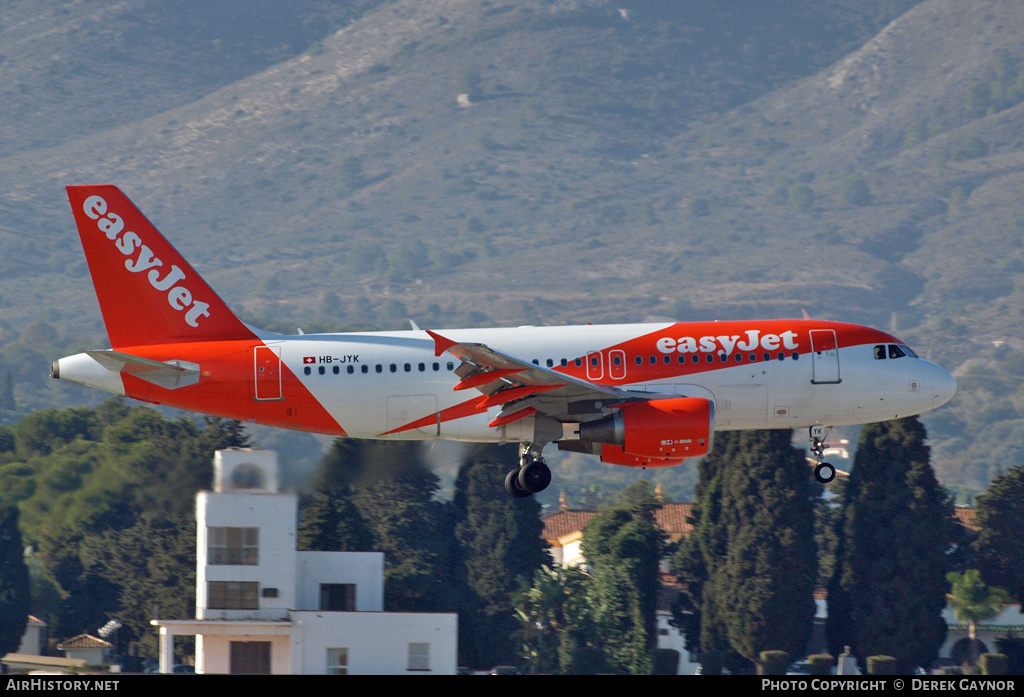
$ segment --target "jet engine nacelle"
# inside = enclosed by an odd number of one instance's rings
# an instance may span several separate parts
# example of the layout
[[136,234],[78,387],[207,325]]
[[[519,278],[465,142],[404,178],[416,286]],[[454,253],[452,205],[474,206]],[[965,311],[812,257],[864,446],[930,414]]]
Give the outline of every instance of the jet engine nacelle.
[[580,440],[601,443],[601,461],[628,466],[662,466],[675,465],[687,458],[699,457],[708,453],[712,447],[714,423],[714,404],[708,400],[694,397],[680,397],[627,403],[617,407],[616,412],[599,420],[581,424],[579,430]]

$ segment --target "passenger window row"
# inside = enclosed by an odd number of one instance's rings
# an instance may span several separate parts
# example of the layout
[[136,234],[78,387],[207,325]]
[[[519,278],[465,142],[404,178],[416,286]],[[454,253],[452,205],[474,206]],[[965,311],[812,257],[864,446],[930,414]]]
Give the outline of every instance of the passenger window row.
[[[442,363],[436,361],[429,364],[423,362],[415,363],[404,363],[376,364],[372,367],[368,364],[358,365],[358,372],[365,374],[372,372],[381,374],[386,371],[391,373],[406,372],[440,372]],[[758,362],[758,354],[754,353],[747,354],[735,353],[732,358],[734,363]],[[716,354],[721,363],[729,363],[729,355],[724,353],[710,354],[704,355],[707,363],[714,363]],[[898,346],[889,345],[889,357],[893,358],[905,355]],[[875,346],[875,358],[885,358],[885,346]],[[357,366],[348,363],[345,367],[345,372],[350,375],[357,373]],[[660,362],[668,366],[673,363],[673,355],[663,355]],[[678,354],[675,362],[681,365],[687,362],[687,354]],[[339,375],[342,369],[341,365],[336,364],[329,367],[332,374]],[[319,364],[316,370],[319,375],[327,374],[328,366]],[[699,364],[701,360],[700,354],[692,354],[689,360],[694,364]],[[613,362],[616,367],[622,366],[622,357],[616,354],[613,358]],[[657,365],[659,360],[658,356],[652,355],[648,359],[649,365]],[[761,361],[770,361],[773,357],[770,352],[762,353]],[[583,367],[584,358],[577,358],[572,361],[576,367]],[[636,366],[643,366],[644,358],[637,354],[635,360]],[[313,367],[306,365],[303,372],[306,376],[313,374]],[[570,360],[563,358],[557,362],[562,367],[568,367]],[[555,360],[550,358],[544,362],[549,369],[555,366]],[[784,352],[777,352],[776,360],[784,360],[788,355]],[[454,363],[449,361],[444,365],[447,371],[454,371]],[[799,352],[793,352],[788,356],[793,360],[799,360]],[[592,356],[591,361],[595,368],[599,363],[597,356]],[[540,365],[539,359],[533,359],[533,364]],[[894,350],[899,354],[894,356]]]
[[[440,372],[442,363],[434,361],[429,365],[423,362],[414,364],[410,363],[399,364],[395,363],[386,364],[376,364],[372,367],[368,364],[359,365],[358,372],[366,375],[372,371],[379,374],[386,371],[391,373],[406,372],[433,372]],[[353,374],[357,373],[357,367],[351,363],[345,366],[346,374]],[[323,375],[327,374],[327,365],[318,365],[317,370],[318,374]],[[335,375],[341,374],[341,366],[336,364],[331,367],[331,372]],[[449,361],[445,365],[446,371],[453,371],[455,366],[453,362]],[[303,371],[305,375],[311,375],[313,371],[312,367],[307,365]]]
[[[758,361],[758,354],[754,353],[746,354],[737,353],[733,355],[732,360],[737,363]],[[673,363],[673,356],[670,354],[662,356],[660,361],[658,356],[652,355],[647,358],[650,365],[656,365],[660,362],[668,366]],[[721,363],[729,362],[729,354],[721,353],[715,354],[705,354],[706,363],[714,363],[716,355]],[[686,354],[678,354],[675,363],[684,364],[688,361]],[[622,365],[622,357],[617,355],[612,357],[613,364],[617,367]],[[701,359],[699,354],[692,354],[689,360],[694,364],[699,364]],[[634,360],[637,366],[643,366],[645,357],[637,355]],[[765,351],[762,355],[762,361],[770,361],[773,357],[771,353]],[[590,360],[592,366],[597,367],[601,361],[594,355]],[[584,358],[578,358],[574,360],[575,367],[582,367],[584,363]],[[784,352],[779,352],[775,355],[777,360],[784,360],[788,355]],[[550,368],[555,366],[555,360],[548,358],[545,365]],[[793,352],[788,356],[793,360],[799,360],[799,352]],[[568,365],[567,359],[562,358],[559,363],[563,368]],[[532,361],[536,366],[541,364],[537,358]]]

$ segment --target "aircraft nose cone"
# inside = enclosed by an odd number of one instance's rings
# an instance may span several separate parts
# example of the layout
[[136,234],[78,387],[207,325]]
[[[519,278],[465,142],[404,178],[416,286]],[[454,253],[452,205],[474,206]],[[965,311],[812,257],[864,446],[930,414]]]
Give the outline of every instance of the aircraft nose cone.
[[936,365],[931,379],[933,390],[933,408],[938,407],[948,402],[955,395],[957,388],[957,384],[955,379],[948,371]]

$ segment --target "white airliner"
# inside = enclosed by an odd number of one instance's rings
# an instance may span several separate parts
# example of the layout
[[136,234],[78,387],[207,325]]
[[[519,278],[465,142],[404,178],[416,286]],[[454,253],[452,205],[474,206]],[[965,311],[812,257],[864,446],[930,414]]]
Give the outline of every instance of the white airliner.
[[830,426],[874,422],[922,413],[948,402],[957,383],[946,370],[915,355],[902,341],[884,332],[852,324],[804,319],[467,329],[370,332],[286,336],[265,332],[244,324],[118,188],[107,186],[71,186],[67,190],[112,348],[82,353],[54,361],[52,377],[140,400],[250,422],[352,438],[425,439],[520,443],[520,465],[505,478],[508,493],[519,498],[544,490],[552,478],[541,452],[549,442],[564,450],[594,454],[603,461],[631,467],[670,466],[710,451],[715,430],[809,428],[818,481],[832,481],[836,469],[822,461],[823,439]]

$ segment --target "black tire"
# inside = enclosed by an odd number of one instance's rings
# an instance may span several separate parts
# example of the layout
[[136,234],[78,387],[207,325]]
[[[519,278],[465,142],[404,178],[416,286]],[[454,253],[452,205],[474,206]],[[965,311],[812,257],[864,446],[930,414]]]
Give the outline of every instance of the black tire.
[[836,476],[836,470],[834,466],[826,462],[818,464],[815,468],[814,475],[817,481],[823,484],[827,484],[834,480]]
[[531,493],[538,493],[547,488],[551,481],[551,473],[549,468],[543,460],[538,459],[528,463],[521,468],[518,475],[518,486],[523,489]]
[[518,468],[509,472],[506,476],[504,484],[507,493],[514,498],[524,498],[530,496],[532,493],[524,489],[520,486],[519,481],[520,469]]

